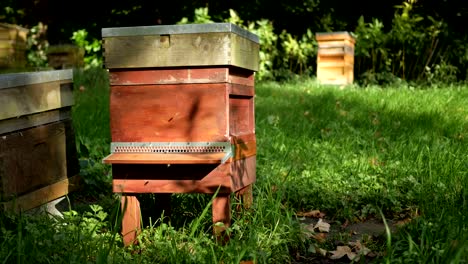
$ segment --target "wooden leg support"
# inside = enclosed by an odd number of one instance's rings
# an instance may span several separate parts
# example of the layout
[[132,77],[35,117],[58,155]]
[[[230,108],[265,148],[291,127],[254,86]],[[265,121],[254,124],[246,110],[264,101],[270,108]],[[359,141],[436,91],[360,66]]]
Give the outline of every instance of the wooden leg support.
[[141,229],[141,218],[140,205],[138,199],[134,196],[126,195],[122,195],[121,202],[121,206],[123,214],[122,223],[122,228],[121,233],[123,237],[123,242],[125,246],[138,243],[136,239]]
[[226,229],[230,226],[231,222],[231,213],[230,198],[230,194],[226,194],[218,194],[218,196],[214,199],[212,207],[213,227],[213,232],[215,237],[217,241],[224,244],[229,240],[229,236],[226,233]]
[[252,206],[253,202],[252,184],[249,185],[241,189],[235,193],[236,199],[239,202],[236,207],[236,211],[241,211],[241,209],[248,209]]

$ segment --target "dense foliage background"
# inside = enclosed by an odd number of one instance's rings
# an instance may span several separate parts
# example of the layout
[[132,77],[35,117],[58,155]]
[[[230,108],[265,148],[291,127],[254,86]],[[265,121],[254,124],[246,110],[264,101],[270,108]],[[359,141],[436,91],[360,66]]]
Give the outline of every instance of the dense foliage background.
[[[227,21],[242,25],[260,35],[262,44],[263,66],[258,78],[262,79],[276,79],[289,78],[291,74],[315,74],[316,50],[314,35],[316,32],[347,31],[354,33],[358,40],[356,46],[355,77],[363,84],[384,84],[405,81],[446,82],[463,81],[467,80],[468,58],[468,37],[465,32],[464,27],[468,21],[468,2],[461,0],[394,0],[380,1],[296,0],[272,2],[265,0],[214,1],[210,0],[148,1],[144,0],[126,1],[99,1],[99,6],[95,1],[87,0],[71,3],[66,1],[52,0],[19,1],[14,0],[4,0],[0,6],[0,22],[18,24],[32,29],[33,34],[41,34],[48,44],[74,43],[87,48],[87,55],[99,58],[100,54],[99,44],[102,27],[140,26],[161,24],[219,22]],[[40,43],[31,43],[33,50],[37,50]],[[39,49],[44,49],[46,45],[42,45]]]

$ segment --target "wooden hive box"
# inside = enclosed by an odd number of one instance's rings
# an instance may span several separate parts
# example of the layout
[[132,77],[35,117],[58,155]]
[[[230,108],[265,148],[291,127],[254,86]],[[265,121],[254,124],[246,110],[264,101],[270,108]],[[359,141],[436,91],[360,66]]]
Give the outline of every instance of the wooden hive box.
[[332,32],[330,33],[316,33],[316,39],[318,43],[317,68],[317,78],[322,84],[343,85],[353,84],[354,78],[354,49],[355,39],[349,32]]
[[63,44],[61,45],[52,45],[48,47],[47,52],[47,58],[49,66],[55,69],[64,69],[78,67],[84,67],[84,57],[85,53],[84,49],[75,45],[67,44]]
[[0,67],[7,68],[24,67],[27,61],[26,58],[27,41],[27,37],[29,30],[25,28],[15,25],[3,23],[0,23]]
[[[230,23],[214,23],[210,24],[196,24],[103,29],[104,61],[109,73],[111,89],[110,96],[111,154],[102,161],[112,165],[114,192],[126,194],[125,199],[138,208],[138,203],[131,194],[140,193],[214,193],[219,189],[220,193],[213,204],[213,221],[230,224],[230,193],[245,193],[248,197],[250,188],[255,181],[256,149],[254,106],[254,73],[258,70],[259,54],[259,42],[257,36]],[[134,226],[129,221],[139,222],[138,217],[128,221],[124,215],[124,241],[128,244],[135,239],[135,233],[129,232]]]
[[8,210],[12,209],[23,211],[42,205],[65,195],[77,188],[79,168],[70,111],[73,104],[73,86],[71,70],[62,70],[60,71],[49,71],[24,73],[4,74],[0,75],[0,203]]

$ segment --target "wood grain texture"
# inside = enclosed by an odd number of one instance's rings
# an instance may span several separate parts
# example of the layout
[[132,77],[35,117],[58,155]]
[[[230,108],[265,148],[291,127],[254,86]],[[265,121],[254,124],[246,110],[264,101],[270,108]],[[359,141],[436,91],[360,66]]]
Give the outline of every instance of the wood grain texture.
[[222,159],[227,154],[223,153],[210,153],[190,154],[186,153],[182,154],[177,154],[141,153],[113,153],[103,159],[103,162],[109,164],[220,164]]
[[227,141],[229,136],[228,127],[228,89],[227,84],[182,84],[178,85],[153,85],[131,86],[111,86],[110,105],[110,121],[112,142],[205,142]]
[[79,189],[81,185],[81,179],[79,175],[76,175],[69,178],[64,179],[23,195],[16,197],[12,200],[3,203],[5,210],[10,211],[17,211],[15,212],[25,211],[39,206],[69,194],[70,193]]
[[254,96],[241,96],[231,95],[229,98],[229,131],[230,135],[236,136],[246,134],[251,134],[255,133],[254,107]]
[[219,194],[213,199],[212,208],[212,221],[214,225],[213,228],[213,233],[217,242],[222,244],[226,243],[229,239],[228,233],[226,235],[226,230],[230,227],[231,223],[231,201],[230,194]]
[[0,120],[0,135],[3,134],[20,130],[33,127],[55,122],[71,118],[71,107],[63,107],[65,108],[58,109],[27,115],[22,116],[17,118],[12,118],[8,119]]
[[141,231],[141,219],[140,204],[138,200],[135,196],[127,195],[123,195],[121,198],[121,208],[123,213],[122,224],[122,228],[121,233],[123,238],[123,242],[125,246],[138,243],[137,237]]
[[169,35],[125,36],[103,38],[104,54],[105,67],[109,69],[122,68],[176,67],[226,65],[230,65],[257,71],[258,69],[259,45],[256,43],[232,33],[226,32],[218,32],[214,33],[180,34]]
[[324,33],[326,32],[320,32],[316,33],[315,37],[318,42],[329,41],[341,41],[345,40],[355,43],[355,38],[348,32],[342,31],[344,32],[330,32]]
[[20,116],[71,106],[73,105],[73,94],[72,90],[73,84],[69,81],[56,81],[15,87],[5,89],[0,89],[0,105],[2,106],[0,109],[0,120],[19,117]]
[[140,69],[111,69],[109,72],[110,85],[141,85],[164,84],[184,84],[207,83],[228,83],[252,86],[254,85],[254,72],[252,71],[234,67],[216,67],[191,67],[181,68],[167,67]]
[[221,193],[228,193],[237,191],[256,181],[256,156],[250,156],[250,157],[219,165],[205,164],[198,165],[190,164],[183,165],[179,164],[167,166],[168,165],[142,165],[116,164],[112,165],[113,183],[113,191],[117,193],[215,193],[219,186]]
[[231,64],[242,68],[249,69],[255,71],[259,71],[259,64],[260,60],[259,55],[259,44],[251,41],[236,34],[231,34],[231,56],[232,56],[231,60]]
[[65,120],[8,134],[5,134],[0,137],[0,199],[7,200],[12,197],[19,196],[65,179],[78,174],[79,170],[78,160],[76,152],[75,139],[71,119]]

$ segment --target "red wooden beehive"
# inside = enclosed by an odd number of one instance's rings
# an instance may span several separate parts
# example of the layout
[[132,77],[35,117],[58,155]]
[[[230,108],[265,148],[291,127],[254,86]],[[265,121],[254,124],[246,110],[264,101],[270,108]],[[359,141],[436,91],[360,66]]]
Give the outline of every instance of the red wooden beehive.
[[125,208],[122,230],[126,246],[133,242],[138,234],[140,217],[139,203],[134,194],[143,193],[219,193],[213,202],[213,222],[223,222],[225,227],[230,224],[230,197],[232,193],[241,194],[251,202],[251,186],[255,182],[256,150],[254,107],[254,73],[258,70],[259,46],[257,36],[230,23],[179,25],[114,28],[102,29],[105,65],[109,72],[111,90],[110,94],[111,134],[112,139],[111,152],[102,162],[112,164],[113,192],[122,193],[122,208]]

